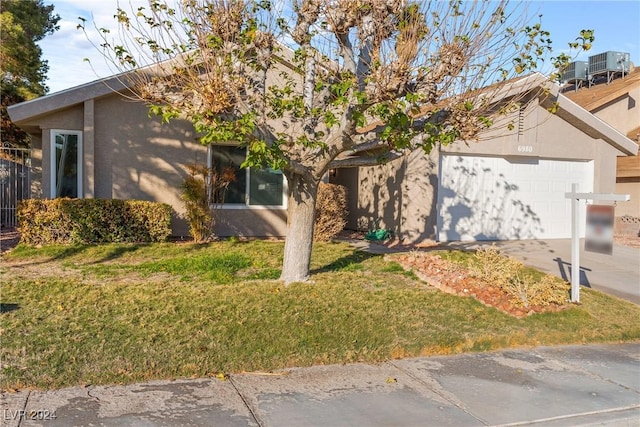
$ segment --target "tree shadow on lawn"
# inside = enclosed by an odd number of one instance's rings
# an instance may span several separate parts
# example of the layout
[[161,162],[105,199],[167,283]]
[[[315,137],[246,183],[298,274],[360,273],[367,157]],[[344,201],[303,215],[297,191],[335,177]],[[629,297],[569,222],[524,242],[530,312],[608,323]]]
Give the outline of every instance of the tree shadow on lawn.
[[[46,264],[53,261],[61,261],[81,254],[99,245],[74,245],[65,248],[56,254],[37,261],[28,262],[24,265],[37,265]],[[129,252],[134,252],[147,245],[145,244],[136,244],[131,246],[119,246],[109,250],[103,256],[96,260],[86,263],[89,264],[97,264],[116,259]]]
[[[167,243],[180,244],[175,242],[163,242],[161,243],[120,243],[88,244],[73,244],[66,247],[56,254],[41,260],[27,263],[26,265],[39,265],[54,261],[59,261],[76,256],[95,248],[105,247],[106,249],[100,254],[99,258],[86,263],[88,265],[93,265],[115,260],[128,253],[132,253],[144,248],[157,244]],[[184,244],[182,249],[184,253],[200,251],[207,248],[208,244]],[[108,248],[109,245],[114,245],[114,247]]]
[[20,309],[20,305],[15,303],[0,303],[0,314],[2,313],[6,313]]
[[148,246],[148,244],[136,244],[128,246],[118,246],[107,251],[101,258],[94,261],[88,264],[99,264],[105,262],[114,260],[119,258],[125,254],[135,252],[139,250],[140,248]]
[[321,267],[314,268],[309,272],[313,274],[329,272],[338,271],[348,268],[353,265],[360,264],[368,259],[376,257],[380,257],[382,255],[362,251],[357,250],[346,256],[340,258],[332,262]]
[[[156,244],[172,243],[176,245],[181,244],[182,254],[206,250],[210,243],[204,243],[201,244],[189,242],[170,242],[154,243],[125,243],[119,244],[116,247],[110,248],[98,259],[87,264],[93,265],[115,260],[126,254],[135,252],[141,249],[150,247]],[[83,248],[91,247],[90,245]],[[107,246],[112,244],[104,244]]]

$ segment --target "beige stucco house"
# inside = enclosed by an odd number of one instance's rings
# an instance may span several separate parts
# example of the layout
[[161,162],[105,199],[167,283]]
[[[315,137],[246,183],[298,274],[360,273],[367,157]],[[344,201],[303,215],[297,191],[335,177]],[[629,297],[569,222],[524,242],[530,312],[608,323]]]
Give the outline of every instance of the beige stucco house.
[[[640,68],[636,68],[628,75],[612,80],[609,84],[603,83],[584,86],[577,90],[572,86],[566,86],[564,93],[567,97],[624,134],[630,139],[640,143]],[[621,217],[627,216],[635,219],[635,232],[639,233],[640,221],[640,156],[621,156],[617,157],[616,193],[631,195],[631,201],[626,203],[619,203],[616,207],[616,216]]]
[[[356,169],[343,169],[336,171],[333,181],[347,186],[350,191],[348,228],[367,229],[379,227],[393,230],[398,237],[408,242],[418,242],[428,239],[441,241],[570,238],[570,203],[564,196],[575,182],[580,192],[616,192],[616,161],[619,156],[636,155],[638,145],[616,129],[561,94],[558,86],[550,85],[548,97],[534,89],[547,84],[541,75],[531,75],[512,85],[508,96],[533,90],[536,96],[520,109],[503,118],[481,136],[478,143],[459,143],[437,147],[427,156],[420,151],[386,165]],[[559,108],[554,115],[547,110],[557,102]],[[583,225],[586,208],[582,206]]]
[[[168,203],[174,208],[173,235],[188,236],[188,226],[183,217],[184,208],[180,193],[181,186],[188,174],[188,166],[192,164],[213,165],[221,169],[230,166],[236,168],[236,181],[229,186],[224,205],[216,214],[216,233],[221,236],[283,236],[286,232],[286,180],[281,172],[268,169],[239,169],[247,150],[232,144],[209,147],[200,144],[191,123],[175,119],[164,125],[158,117],[150,116],[147,106],[131,97],[126,74],[88,83],[9,107],[8,111],[13,122],[29,133],[32,141],[32,172],[35,185],[31,196],[48,198],[63,197],[135,199]],[[279,68],[268,77],[268,84],[277,84]],[[292,64],[283,58],[278,66],[293,69]]]
[[[614,192],[617,156],[636,155],[638,148],[635,143],[606,123],[576,104],[552,87],[550,97],[538,97],[482,135],[480,143],[458,143],[435,149],[429,156],[416,152],[383,166],[333,171],[331,179],[349,188],[349,228],[367,229],[377,225],[395,230],[398,236],[411,242],[426,239],[449,240],[552,238],[569,236],[569,203],[563,195],[576,182],[582,191]],[[74,197],[154,200],[170,204],[175,210],[173,229],[174,235],[187,235],[179,188],[188,174],[187,165],[194,163],[238,167],[246,153],[234,145],[208,148],[200,144],[191,124],[175,120],[168,125],[149,115],[146,106],[128,97],[128,90],[121,76],[93,82],[9,107],[12,121],[32,135],[32,164],[37,197]],[[286,233],[286,180],[277,170],[237,170],[237,179],[217,216],[217,235],[282,236]],[[505,97],[536,90],[547,81],[541,75],[532,75],[512,85]],[[546,111],[556,101],[560,107],[556,115]],[[283,66],[291,67],[284,59]]]

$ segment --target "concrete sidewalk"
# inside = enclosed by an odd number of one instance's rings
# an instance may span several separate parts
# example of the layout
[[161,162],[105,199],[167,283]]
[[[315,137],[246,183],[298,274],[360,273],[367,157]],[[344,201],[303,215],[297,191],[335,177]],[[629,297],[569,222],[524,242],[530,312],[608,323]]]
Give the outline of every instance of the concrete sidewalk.
[[20,427],[39,426],[395,426],[463,426],[506,425],[568,426],[585,425],[640,426],[640,342],[614,345],[567,346],[399,360],[376,365],[358,364],[289,369],[271,374],[233,374],[226,380],[206,379],[163,381],[127,386],[100,386],[78,387],[52,391],[23,391],[1,395],[2,426]]

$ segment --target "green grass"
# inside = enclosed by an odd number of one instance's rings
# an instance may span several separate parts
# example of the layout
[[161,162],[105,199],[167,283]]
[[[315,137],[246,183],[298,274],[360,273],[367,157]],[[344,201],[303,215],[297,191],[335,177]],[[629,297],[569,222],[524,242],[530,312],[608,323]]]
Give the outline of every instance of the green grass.
[[[210,375],[220,372],[271,370],[285,367],[361,361],[373,362],[399,357],[492,350],[511,346],[640,340],[640,307],[588,289],[582,292],[582,304],[560,312],[515,319],[471,299],[440,293],[401,269],[397,263],[387,262],[381,257],[357,251],[344,244],[317,244],[312,259],[312,282],[285,287],[277,281],[282,255],[282,243],[255,241],[250,242],[218,242],[206,245],[186,244],[122,245],[30,248],[18,247],[3,258],[0,269],[2,275],[0,328],[1,388],[54,388],[82,384],[107,384]],[[451,253],[462,260],[467,255]]]

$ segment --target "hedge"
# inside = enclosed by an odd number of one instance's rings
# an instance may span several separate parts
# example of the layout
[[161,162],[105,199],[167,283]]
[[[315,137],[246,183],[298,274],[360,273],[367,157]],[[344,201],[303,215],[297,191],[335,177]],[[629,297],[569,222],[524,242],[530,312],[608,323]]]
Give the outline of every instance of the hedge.
[[170,224],[172,208],[166,204],[146,201],[107,199],[79,199],[60,198],[51,200],[45,199],[34,199],[24,200],[19,203],[17,212],[18,230],[21,236],[21,243],[31,246],[49,244],[78,244],[124,242],[138,243],[143,242],[157,242],[166,240],[171,233]]

